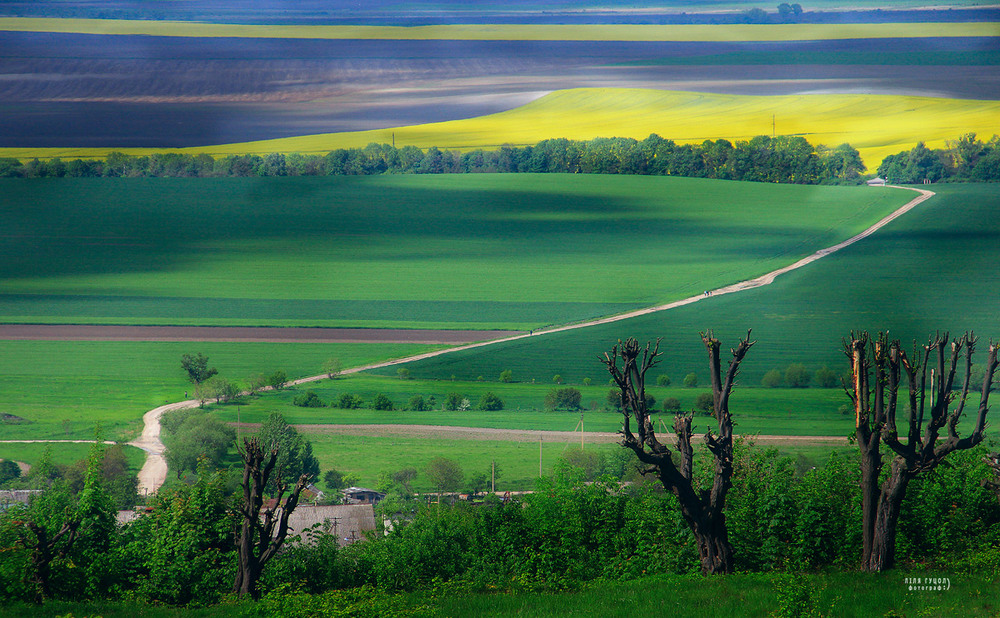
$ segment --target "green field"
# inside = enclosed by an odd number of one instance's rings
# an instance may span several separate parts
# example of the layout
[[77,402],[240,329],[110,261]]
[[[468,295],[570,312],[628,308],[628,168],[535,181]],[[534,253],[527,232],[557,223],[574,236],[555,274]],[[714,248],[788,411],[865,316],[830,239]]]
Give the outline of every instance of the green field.
[[[141,428],[141,417],[146,411],[163,404],[182,400],[191,387],[180,365],[181,354],[204,352],[223,377],[239,381],[256,373],[270,373],[280,368],[293,378],[318,374],[327,358],[340,358],[344,366],[354,366],[429,350],[430,346],[375,344],[196,343],[0,341],[0,413],[18,416],[26,422],[0,425],[0,440],[21,439],[93,439],[95,424],[100,423],[105,440],[133,439]],[[0,445],[0,458],[5,458],[8,445]]]
[[[908,191],[730,182],[688,178],[566,175],[473,175],[239,179],[12,179],[0,181],[0,212],[9,230],[0,240],[0,322],[447,327],[451,328],[531,328],[594,317],[684,297],[764,273],[853,235],[913,197]],[[621,285],[621,271],[628,271],[629,285]]]
[[985,340],[1000,337],[1000,312],[995,293],[1000,285],[1000,215],[1000,196],[995,185],[934,185],[938,195],[869,238],[799,270],[779,277],[772,285],[740,293],[709,298],[692,305],[619,323],[553,334],[444,356],[410,364],[413,377],[470,379],[480,375],[490,375],[505,367],[516,367],[522,379],[550,380],[555,372],[574,382],[598,373],[596,357],[609,349],[616,339],[633,336],[645,341],[664,336],[662,371],[677,380],[694,371],[704,384],[708,378],[706,356],[697,332],[711,328],[728,349],[751,327],[758,344],[751,350],[741,370],[745,384],[757,385],[765,372],[799,362],[814,370],[824,365],[841,372],[849,367],[841,351],[841,339],[854,330],[885,330],[905,341],[916,339],[921,342],[938,330],[962,331],[974,330]]

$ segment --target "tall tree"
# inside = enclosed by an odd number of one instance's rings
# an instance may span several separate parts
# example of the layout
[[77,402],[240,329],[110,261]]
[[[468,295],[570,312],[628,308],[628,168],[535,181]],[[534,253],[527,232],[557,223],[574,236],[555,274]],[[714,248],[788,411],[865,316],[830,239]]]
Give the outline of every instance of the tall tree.
[[[265,566],[277,553],[288,534],[288,519],[296,507],[302,490],[311,478],[308,474],[300,475],[286,501],[281,501],[289,487],[282,479],[281,468],[275,469],[278,458],[278,449],[273,447],[266,451],[258,437],[246,439],[239,451],[244,463],[242,483],[243,497],[239,510],[242,520],[239,536],[237,540],[238,566],[233,591],[239,595],[249,595],[255,599],[259,597],[257,584]],[[277,483],[276,497],[264,507],[264,492],[274,472]]]
[[196,384],[200,384],[218,373],[217,368],[208,368],[208,358],[199,352],[195,357],[188,354],[182,354],[181,366],[187,373],[190,381]]
[[[643,350],[635,339],[631,338],[614,346],[602,359],[621,393],[623,424],[621,431],[623,446],[634,452],[639,461],[647,466],[641,473],[657,475],[663,486],[677,497],[684,519],[693,532],[699,551],[703,574],[730,573],[734,567],[732,548],[728,538],[724,511],[726,495],[732,484],[733,462],[733,424],[728,405],[730,395],[741,363],[753,342],[749,341],[749,333],[732,352],[732,358],[725,376],[721,373],[719,341],[709,332],[700,335],[708,352],[713,394],[714,414],[718,423],[718,434],[708,430],[703,438],[716,463],[711,488],[702,488],[694,474],[694,451],[692,445],[692,414],[678,412],[673,423],[679,464],[674,461],[670,448],[657,439],[650,414],[656,411],[649,408],[645,391],[645,378],[647,371],[658,363],[659,339],[651,350],[648,343]],[[636,433],[631,429],[634,420]]]
[[[865,332],[845,340],[845,352],[851,362],[852,382],[848,392],[854,403],[856,415],[856,437],[861,456],[862,489],[862,570],[872,572],[892,568],[895,558],[896,529],[900,510],[909,482],[919,474],[933,469],[953,451],[972,448],[983,441],[990,389],[997,366],[997,344],[990,342],[984,375],[983,388],[973,429],[967,437],[960,439],[957,429],[968,399],[976,339],[971,332],[950,342],[947,333],[934,336],[923,348],[922,359],[914,352],[915,359],[911,359],[896,340],[890,341],[884,332],[873,339]],[[901,380],[905,380],[906,413],[905,442],[900,440],[896,420]],[[893,452],[888,474],[879,482],[884,465],[882,442]],[[961,391],[955,391],[955,378],[961,362],[963,366]]]
[[277,473],[270,482],[269,491],[277,491],[280,482],[290,485],[303,474],[313,478],[319,476],[319,462],[313,454],[311,442],[290,425],[280,413],[274,412],[263,423],[258,434],[261,443],[266,450],[278,449]]

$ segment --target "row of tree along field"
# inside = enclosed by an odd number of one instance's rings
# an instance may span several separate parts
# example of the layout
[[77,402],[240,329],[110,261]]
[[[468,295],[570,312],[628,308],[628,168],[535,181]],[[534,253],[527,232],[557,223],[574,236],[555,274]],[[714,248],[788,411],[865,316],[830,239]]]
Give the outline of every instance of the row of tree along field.
[[[338,149],[324,155],[305,154],[231,155],[217,159],[207,154],[156,153],[146,156],[131,156],[113,151],[103,160],[21,160],[13,158],[0,159],[0,177],[216,177],[366,175],[390,173],[440,174],[445,173],[574,173],[664,175],[747,181],[810,184],[858,183],[866,169],[857,150],[845,143],[833,148],[811,144],[803,137],[757,136],[748,141],[708,140],[699,145],[679,144],[654,134],[641,141],[630,138],[598,138],[588,141],[549,139],[532,146],[502,146],[495,150],[455,151],[371,143],[364,148]],[[909,151],[887,157],[878,168],[878,174],[900,184],[947,180],[1000,181],[1000,136],[983,143],[971,132],[948,144],[946,149],[929,150],[922,142]]]
[[857,150],[845,143],[834,148],[811,145],[804,137],[758,136],[748,141],[709,140],[699,145],[679,144],[654,134],[641,141],[630,138],[596,138],[589,141],[549,139],[532,146],[502,146],[495,150],[479,149],[463,153],[431,147],[425,151],[413,146],[397,148],[387,144],[370,144],[362,149],[337,149],[325,155],[298,154],[232,155],[216,159],[207,154],[160,153],[135,157],[114,151],[103,160],[36,160],[0,159],[0,177],[41,177],[148,176],[152,177],[362,175],[393,173],[439,174],[444,173],[572,173],[666,175],[735,180],[805,184],[858,182],[865,167]]

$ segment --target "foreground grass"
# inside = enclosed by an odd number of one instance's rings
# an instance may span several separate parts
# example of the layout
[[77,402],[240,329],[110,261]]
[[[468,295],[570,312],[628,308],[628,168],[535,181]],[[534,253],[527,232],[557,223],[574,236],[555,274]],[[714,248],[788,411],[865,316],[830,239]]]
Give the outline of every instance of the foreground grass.
[[[680,178],[584,175],[479,174],[473,175],[231,179],[0,179],[0,214],[18,230],[0,241],[0,320],[11,322],[76,322],[354,326],[516,327],[523,330],[581,320],[698,294],[705,290],[768,272],[859,232],[911,198],[911,192],[850,187],[795,186]],[[623,287],[617,264],[627,264],[634,283]]]
[[[466,151],[478,148],[495,149],[503,144],[532,145],[549,138],[588,140],[598,137],[629,137],[642,140],[652,132],[680,143],[701,143],[705,140],[746,140],[772,131],[772,117],[779,135],[801,135],[813,143],[832,147],[846,142],[858,149],[866,165],[873,171],[885,156],[908,150],[921,140],[930,148],[941,148],[964,133],[975,132],[986,138],[995,133],[1000,102],[896,95],[849,94],[811,94],[768,96],[715,94],[644,89],[580,88],[553,92],[530,103],[505,112],[461,120],[366,131],[308,135],[279,139],[194,147],[175,151],[216,156],[252,153],[325,153],[338,148],[362,148],[371,142]],[[136,156],[164,150],[109,147],[99,148],[0,148],[0,156],[52,158],[103,157],[116,149]],[[885,32],[894,32],[889,25],[878,25]]]
[[[190,616],[259,616],[398,615],[423,616],[559,616],[630,617],[638,615],[705,616],[738,617],[780,615],[821,615],[866,618],[872,616],[996,616],[998,607],[996,576],[900,570],[877,574],[842,572],[823,574],[739,574],[706,578],[698,576],[656,576],[625,582],[593,582],[576,592],[471,593],[452,588],[394,595],[371,590],[358,594],[340,590],[320,595],[291,595],[267,598],[259,604],[232,601],[208,608],[182,609],[109,602],[82,603],[52,602],[44,606],[45,615],[99,615],[109,618],[137,616],[155,617]],[[909,591],[905,579],[915,577],[945,577],[952,582],[949,591]],[[4,615],[18,617],[39,616],[37,606],[4,606]]]

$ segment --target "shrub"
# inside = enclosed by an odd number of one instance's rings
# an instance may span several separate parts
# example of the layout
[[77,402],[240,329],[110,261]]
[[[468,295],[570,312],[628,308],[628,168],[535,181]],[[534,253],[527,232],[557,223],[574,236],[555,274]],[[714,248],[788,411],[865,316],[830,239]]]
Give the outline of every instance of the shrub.
[[663,407],[664,412],[669,413],[675,413],[681,411],[681,404],[678,398],[670,397],[664,400]]
[[500,372],[499,378],[500,382],[505,383],[509,383],[513,381],[512,370],[507,369]]
[[297,395],[293,398],[293,405],[301,407],[318,408],[326,405],[314,391],[308,391],[305,393]]
[[456,411],[460,409],[464,396],[459,393],[452,392],[447,394],[444,405],[445,409],[451,411]]
[[350,393],[342,393],[335,403],[335,407],[342,409],[355,409],[359,408],[363,405],[363,401],[361,397]]
[[391,411],[395,408],[392,402],[386,394],[378,393],[373,399],[371,405],[372,409],[380,411]]
[[268,377],[268,385],[272,386],[274,389],[279,390],[283,388],[288,381],[287,374],[283,371],[277,370]]
[[656,384],[659,386],[668,386],[671,384],[671,380],[668,375],[662,374],[657,377]]
[[698,379],[696,374],[692,372],[686,375],[683,381],[685,387],[692,388],[697,387],[698,383]]
[[557,410],[561,409],[570,410],[579,410],[581,407],[582,394],[578,389],[570,387],[551,390],[546,396],[544,403],[546,408],[552,410]]
[[804,365],[796,363],[789,365],[785,372],[785,381],[789,387],[796,388],[804,388],[808,386],[811,379],[811,375]]
[[431,409],[431,405],[426,401],[424,399],[422,395],[415,395],[409,399],[407,409],[415,411],[426,411]]
[[484,411],[498,411],[504,409],[504,403],[502,399],[491,391],[486,391],[481,397],[478,405],[478,409]]
[[559,374],[555,374],[552,379],[553,382],[557,384],[562,384],[563,380],[562,376]]
[[777,369],[772,369],[765,373],[761,381],[762,386],[769,388],[776,388],[782,385],[784,377],[781,371]]
[[397,374],[400,380],[406,380],[410,378],[410,373],[408,369],[404,367],[397,369]]
[[825,366],[816,371],[815,376],[816,383],[823,388],[835,388],[840,385],[840,376],[834,371]]
[[592,379],[588,377],[585,377],[582,382],[584,386],[591,386],[592,383]]
[[694,407],[696,411],[702,412],[707,415],[711,415],[714,411],[714,395],[710,392],[699,393],[695,400]]
[[621,391],[617,389],[609,389],[606,400],[607,407],[611,410],[620,411],[622,407]]

